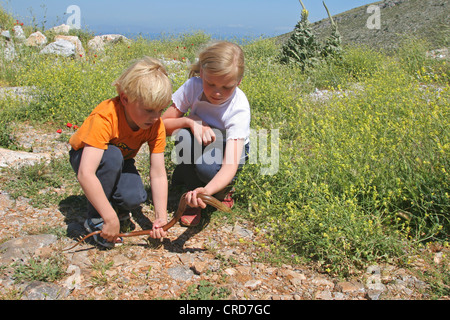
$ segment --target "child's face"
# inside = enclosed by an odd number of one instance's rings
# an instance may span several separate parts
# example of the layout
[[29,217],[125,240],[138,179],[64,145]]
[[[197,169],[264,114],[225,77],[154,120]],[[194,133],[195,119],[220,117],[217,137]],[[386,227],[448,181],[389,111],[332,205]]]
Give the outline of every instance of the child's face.
[[140,129],[146,130],[150,128],[156,122],[160,119],[163,110],[157,110],[151,109],[143,105],[137,101],[129,102],[128,98],[124,95],[121,95],[121,101],[125,108],[125,113],[127,121],[132,130],[136,131]]
[[212,104],[217,105],[221,104],[227,101],[231,96],[240,82],[234,74],[227,75],[223,76],[217,76],[210,74],[202,69],[200,72],[200,76],[203,81],[203,89],[205,98]]

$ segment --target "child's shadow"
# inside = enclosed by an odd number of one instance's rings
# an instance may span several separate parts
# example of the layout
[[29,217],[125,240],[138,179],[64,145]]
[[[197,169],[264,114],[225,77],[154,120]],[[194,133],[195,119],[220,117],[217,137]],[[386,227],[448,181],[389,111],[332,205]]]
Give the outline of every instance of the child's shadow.
[[[202,218],[198,226],[192,227],[188,227],[183,233],[179,235],[177,239],[171,241],[169,238],[159,239],[148,239],[148,243],[149,247],[154,248],[159,248],[162,246],[170,252],[182,253],[187,252],[199,251],[203,251],[206,249],[190,248],[184,248],[186,242],[197,234],[204,230],[209,224],[211,219],[211,213],[216,210],[208,205],[206,209],[202,209]],[[178,208],[180,199],[183,194],[186,191],[179,187],[172,187],[169,191],[168,208],[168,212],[172,212],[174,216]],[[170,233],[170,228],[168,232]]]
[[[87,198],[83,195],[72,195],[63,200],[59,204],[59,210],[65,217],[64,221],[67,226],[66,235],[70,238],[77,241],[88,234],[87,230],[84,227],[84,222],[87,217]],[[148,238],[146,247],[152,249],[163,247],[170,252],[183,253],[182,252],[204,250],[202,249],[194,249],[184,248],[186,242],[207,227],[210,223],[211,213],[215,210],[209,206],[202,210],[202,219],[199,226],[187,228],[175,241],[168,238],[160,239],[154,239]],[[153,224],[149,218],[140,210],[135,210],[132,214],[133,220],[144,230],[151,229]],[[168,206],[168,212],[174,214],[178,208],[179,201],[182,194],[177,188],[169,193]],[[149,191],[149,202],[151,202],[151,194]],[[88,238],[87,242],[93,244]],[[171,218],[169,213],[169,222]],[[169,230],[169,237],[170,235],[170,228]]]
[[60,201],[59,206],[59,210],[65,217],[64,221],[67,226],[67,237],[72,239],[77,240],[81,237],[85,236],[87,232],[84,227],[84,222],[87,217],[86,208],[87,202],[87,198],[83,195],[72,195]]

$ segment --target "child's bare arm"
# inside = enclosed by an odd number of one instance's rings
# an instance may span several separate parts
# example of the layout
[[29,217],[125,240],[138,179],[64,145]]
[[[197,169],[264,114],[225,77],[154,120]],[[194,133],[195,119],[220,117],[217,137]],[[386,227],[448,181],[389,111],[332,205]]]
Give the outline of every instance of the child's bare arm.
[[200,117],[194,115],[190,115],[186,117],[183,116],[184,114],[176,108],[175,104],[172,105],[162,116],[163,121],[165,126],[167,135],[170,136],[178,129],[189,128],[193,134],[195,138],[200,144],[207,145],[211,143],[216,140],[215,134],[211,128],[207,124],[202,121]]
[[187,203],[192,207],[200,207],[205,208],[206,204],[202,200],[197,198],[197,193],[202,193],[212,195],[222,190],[227,186],[228,186],[236,174],[238,169],[240,158],[241,158],[244,145],[244,140],[240,139],[234,140],[228,140],[226,144],[225,154],[221,168],[213,179],[203,188],[199,188],[193,191],[189,192],[186,197]]
[[96,175],[97,170],[103,155],[104,150],[87,145],[86,145],[83,150],[82,158],[81,159],[77,177],[82,188],[87,198],[104,220],[104,225],[102,229],[102,233],[100,235],[108,241],[112,242],[116,239],[120,229],[120,224],[116,213],[112,207],[105,194],[102,186]]
[[185,117],[183,117],[184,114],[175,107],[175,104],[172,104],[164,113],[162,116],[163,121],[165,126],[167,135],[170,136],[172,135],[174,131],[181,128],[185,128],[189,127],[188,121],[190,121]]
[[162,228],[167,222],[167,211],[168,189],[168,182],[165,168],[164,157],[164,153],[160,153],[154,154],[152,153],[150,157],[151,166],[150,171],[151,189],[153,202],[155,210],[155,215],[156,219],[153,223],[153,229],[150,235],[153,238],[164,238],[167,234]]

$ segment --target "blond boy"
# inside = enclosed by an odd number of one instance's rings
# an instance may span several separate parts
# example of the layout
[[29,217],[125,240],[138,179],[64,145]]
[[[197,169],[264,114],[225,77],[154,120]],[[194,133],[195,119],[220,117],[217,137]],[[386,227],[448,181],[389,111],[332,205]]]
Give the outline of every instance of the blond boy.
[[130,219],[129,213],[147,200],[147,194],[135,164],[134,158],[143,144],[148,142],[150,153],[150,168],[151,190],[156,217],[150,236],[154,238],[166,237],[166,233],[161,229],[167,222],[167,179],[164,160],[164,151],[166,144],[165,128],[161,118],[161,112],[171,103],[172,87],[164,66],[156,59],[146,57],[132,64],[113,84],[117,90],[118,96],[100,103],[91,113],[71,139],[70,161],[79,182],[88,200],[88,216],[84,225],[88,232],[101,230],[100,235],[93,238],[101,248],[113,248],[114,244],[121,241],[119,237],[121,223]]

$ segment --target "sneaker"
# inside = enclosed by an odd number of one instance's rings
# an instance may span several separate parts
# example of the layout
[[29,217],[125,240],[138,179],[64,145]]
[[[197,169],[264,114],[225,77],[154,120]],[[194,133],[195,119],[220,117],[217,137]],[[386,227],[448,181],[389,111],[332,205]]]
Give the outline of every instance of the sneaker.
[[120,232],[122,233],[131,232],[135,230],[136,229],[136,225],[131,221],[129,213],[120,213],[122,214],[118,214],[120,225]]
[[198,225],[200,223],[201,219],[201,208],[189,208],[191,207],[187,208],[183,214],[183,215],[180,220],[180,222],[183,226],[190,227],[194,227]]
[[[100,235],[97,234],[92,237],[96,244],[100,246],[101,248],[106,249],[111,249],[115,247],[115,245],[119,245],[123,244],[123,240],[120,236],[115,243],[111,242],[109,242],[105,239],[100,236]],[[95,219],[99,221],[96,223],[94,223],[91,218],[89,218],[85,220],[84,226],[88,233],[90,233],[101,230],[103,226],[103,220],[101,219]]]
[[140,205],[138,208],[132,210],[131,213],[132,216],[134,221],[143,229],[141,230],[147,230],[152,229],[152,223],[147,216],[143,213],[142,208]]

